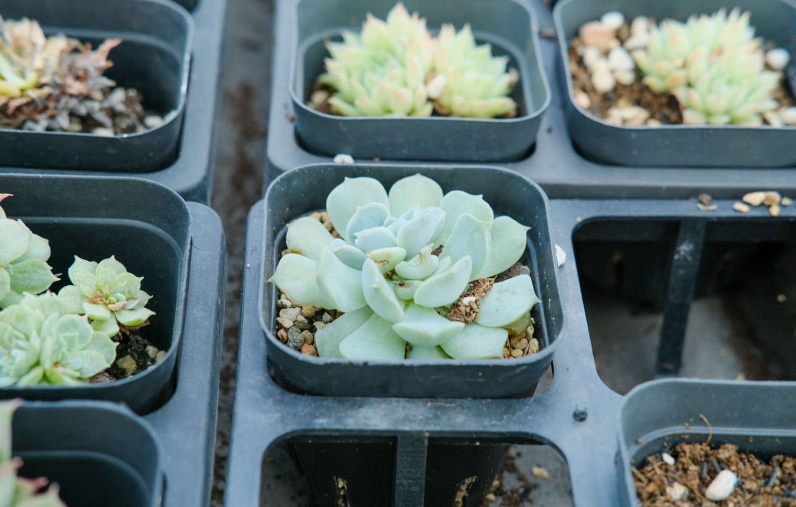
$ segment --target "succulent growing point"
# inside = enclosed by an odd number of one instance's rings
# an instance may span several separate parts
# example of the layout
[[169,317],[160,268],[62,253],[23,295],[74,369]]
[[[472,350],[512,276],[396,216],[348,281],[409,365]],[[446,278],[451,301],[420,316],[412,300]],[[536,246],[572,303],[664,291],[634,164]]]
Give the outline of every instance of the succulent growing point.
[[360,35],[346,30],[343,35],[343,42],[327,41],[326,46],[331,56],[325,60],[326,72],[318,78],[320,82],[334,88],[335,94],[328,100],[335,113],[348,116],[430,116],[433,108],[427,97],[425,79],[432,61],[432,42],[423,20],[415,12],[411,17],[400,2],[389,13],[385,23],[369,14]]
[[645,75],[643,82],[656,92],[670,92],[676,96],[683,108],[684,123],[723,125],[727,124],[762,125],[762,113],[776,109],[778,103],[770,98],[780,79],[780,73],[765,71],[765,54],[761,47],[761,40],[754,38],[754,28],[749,25],[749,13],[734,9],[729,14],[723,9],[710,16],[692,16],[685,24],[669,19],[650,29],[650,42],[646,48],[634,51],[633,57]]
[[[33,233],[20,221],[7,218],[1,206],[0,208],[0,265],[0,309],[5,308],[22,300],[24,293],[38,294],[47,290],[58,278],[52,274],[52,268],[47,264],[51,251],[47,240]],[[1,201],[9,194],[0,194]]]
[[120,332],[120,325],[127,329],[133,329],[143,326],[154,313],[145,307],[152,297],[140,289],[142,279],[127,272],[125,267],[113,256],[98,263],[87,261],[76,256],[73,264],[68,271],[69,279],[73,284],[60,289],[59,296],[67,305],[68,310],[72,313],[80,314],[84,313],[90,319],[92,328],[110,337],[114,336]]
[[54,294],[49,292],[37,296],[25,295],[21,302],[0,311],[0,387],[13,386],[29,386],[43,384],[75,384],[84,382],[94,375],[110,367],[115,359],[116,344],[106,335],[93,329],[85,316],[70,313],[66,302]]
[[[291,252],[282,257],[270,281],[295,302],[345,313],[315,335],[315,344],[321,356],[366,360],[386,360],[446,358],[463,359],[501,358],[508,333],[523,333],[531,324],[530,309],[538,302],[530,275],[520,275],[495,284],[493,278],[513,266],[525,252],[527,227],[506,216],[496,216],[482,197],[459,191],[444,193],[438,184],[425,176],[416,175],[398,180],[388,193],[378,181],[368,177],[348,178],[328,194],[325,208],[341,238],[334,238],[324,226],[310,217],[300,218],[288,225],[286,244]],[[406,354],[407,342],[413,346]]]
[[0,506],[5,507],[67,507],[59,498],[57,485],[53,484],[48,487],[46,491],[40,492],[43,487],[47,486],[48,481],[44,478],[28,479],[16,476],[23,463],[21,459],[12,457],[12,421],[14,413],[21,403],[18,399],[0,402],[0,486]]
[[463,29],[457,33],[452,25],[444,24],[441,29],[439,37],[435,41],[434,64],[434,77],[430,80],[428,88],[430,98],[435,99],[435,106],[441,114],[454,116],[487,118],[516,115],[516,103],[508,95],[519,79],[517,71],[512,68],[507,71],[508,57],[493,57],[490,44],[477,46],[469,25],[465,25]]

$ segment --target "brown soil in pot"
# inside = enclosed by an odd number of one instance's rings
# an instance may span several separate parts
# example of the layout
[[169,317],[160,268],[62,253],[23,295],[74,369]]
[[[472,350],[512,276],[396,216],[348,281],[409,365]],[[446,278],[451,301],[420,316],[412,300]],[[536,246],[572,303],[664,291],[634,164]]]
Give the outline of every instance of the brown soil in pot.
[[[676,461],[674,465],[667,464],[660,454],[649,456],[641,469],[632,468],[636,492],[644,507],[796,507],[796,458],[779,455],[773,456],[769,461],[764,461],[751,454],[739,452],[738,446],[727,444],[717,448],[703,443],[680,443],[672,450],[666,450]],[[710,501],[705,496],[706,489],[720,471],[726,469],[734,472],[739,480],[731,495],[724,501]],[[688,489],[679,500],[673,500],[672,494],[679,488],[676,483]]]

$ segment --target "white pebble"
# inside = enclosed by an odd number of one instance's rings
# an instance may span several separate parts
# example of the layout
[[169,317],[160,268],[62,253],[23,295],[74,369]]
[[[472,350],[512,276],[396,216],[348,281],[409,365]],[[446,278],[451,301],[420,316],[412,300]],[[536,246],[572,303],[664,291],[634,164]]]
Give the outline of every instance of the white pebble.
[[92,129],[92,134],[99,136],[106,137],[113,137],[115,134],[113,130],[113,129],[101,127],[98,127],[93,130]]
[[790,58],[790,54],[786,49],[782,48],[776,48],[767,52],[766,57],[766,62],[772,69],[777,70],[782,70],[788,65]]
[[623,70],[621,71],[614,71],[614,76],[618,82],[624,85],[630,85],[634,83],[636,79],[636,76],[633,70]]
[[674,501],[678,501],[682,499],[689,491],[686,487],[679,483],[676,482],[670,486],[666,486],[666,494]]
[[591,46],[583,46],[583,59],[584,63],[589,70],[593,71],[593,67],[597,61],[603,60],[602,54],[599,49]]
[[439,98],[443,91],[447,82],[447,77],[443,74],[438,74],[426,85],[426,89],[428,98],[433,100]]
[[333,158],[333,162],[336,164],[354,164],[354,160],[352,156],[347,154],[338,154]]
[[633,35],[624,42],[624,47],[629,51],[646,48],[649,43],[650,39],[649,33],[646,32]]
[[667,453],[663,452],[665,453],[662,453],[662,458],[665,463],[671,466],[675,465],[676,461],[675,460],[672,456]]
[[588,109],[591,105],[591,101],[589,97],[584,91],[579,91],[574,94],[574,99],[578,106],[579,106],[583,109]]
[[611,70],[618,71],[632,71],[635,67],[635,62],[634,60],[625,48],[618,47],[611,50],[608,55],[608,65]]
[[561,267],[566,261],[566,252],[557,244],[555,244],[555,251],[557,262],[557,267]]
[[784,122],[776,112],[772,111],[768,111],[763,114],[764,120],[765,118],[766,123],[773,127],[778,128],[784,126]]
[[604,14],[601,18],[601,23],[605,26],[613,30],[619,29],[624,22],[624,18],[623,14],[617,11],[611,11]]
[[785,123],[789,125],[796,125],[796,107],[790,107],[781,109],[778,113],[781,120]]
[[593,74],[591,78],[592,83],[595,89],[599,93],[606,93],[611,91],[614,89],[616,82],[612,73],[607,70],[599,70]]
[[593,73],[600,72],[609,72],[610,70],[608,64],[607,58],[602,57],[595,61],[594,62],[589,70]]
[[722,470],[713,480],[707,488],[705,492],[705,496],[708,500],[715,501],[721,501],[726,499],[731,495],[735,488],[737,483],[737,476],[729,470]]
[[147,128],[152,129],[158,128],[164,124],[163,119],[159,116],[155,115],[151,115],[144,118],[144,124]]
[[642,34],[647,34],[649,30],[649,19],[643,16],[637,16],[632,22],[630,28],[630,34],[634,36]]

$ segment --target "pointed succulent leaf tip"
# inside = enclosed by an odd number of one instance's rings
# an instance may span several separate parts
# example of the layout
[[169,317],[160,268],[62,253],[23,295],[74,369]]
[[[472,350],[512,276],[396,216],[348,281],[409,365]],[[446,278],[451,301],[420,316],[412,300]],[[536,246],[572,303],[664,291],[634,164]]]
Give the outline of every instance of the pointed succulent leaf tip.
[[508,337],[508,333],[505,329],[484,327],[478,324],[466,324],[460,333],[450,340],[440,346],[452,359],[465,360],[494,359],[501,358],[504,345]]
[[425,280],[421,287],[415,293],[414,303],[430,308],[435,308],[449,305],[456,301],[465,289],[470,278],[472,270],[472,262],[470,257],[463,257],[451,266],[449,270],[436,274]]
[[339,348],[340,343],[363,325],[374,313],[367,305],[361,308],[351,312],[345,313],[333,321],[324,328],[319,330],[315,334],[315,342],[316,348],[320,357],[330,357],[343,358]]
[[371,251],[367,255],[367,257],[374,261],[378,266],[381,272],[384,274],[394,269],[398,263],[402,262],[406,256],[406,252],[403,248],[397,247],[389,247]]
[[411,360],[431,360],[452,359],[440,346],[430,347],[424,347],[412,345],[412,348],[406,354],[406,359]]
[[422,248],[420,252],[409,260],[400,262],[395,267],[396,274],[403,279],[414,280],[422,280],[432,275],[439,265],[439,258],[431,253],[433,249],[430,244]]
[[352,216],[346,226],[344,238],[349,242],[353,242],[357,233],[367,230],[383,226],[389,217],[390,213],[387,207],[384,204],[377,202],[366,204],[357,208],[356,212]]
[[487,263],[491,255],[491,247],[490,224],[480,220],[468,213],[460,216],[445,244],[440,256],[442,258],[450,257],[454,263],[465,257],[470,257],[472,264],[471,280],[478,278],[478,274]]
[[374,312],[365,323],[341,342],[339,346],[340,353],[344,358],[352,360],[377,361],[393,361],[405,359],[406,342],[392,330],[392,322],[382,318]]
[[441,316],[432,309],[410,303],[405,311],[404,320],[393,325],[393,330],[407,342],[423,347],[433,347],[448,341],[457,335],[464,326],[464,323],[451,321]]
[[[316,272],[317,285],[325,300],[329,301],[332,305],[323,307],[329,309],[333,309],[345,312],[356,310],[367,304],[364,297],[360,280],[360,272],[346,265],[335,256],[328,248],[323,248]],[[295,301],[305,303],[301,300]]]
[[495,284],[487,295],[481,299],[479,306],[479,313],[475,323],[489,327],[502,327],[507,326],[516,321],[529,312],[532,307],[540,301],[535,294],[531,278],[527,275],[520,275]]
[[365,299],[369,307],[382,318],[391,322],[399,322],[403,320],[404,316],[404,303],[396,296],[391,284],[387,282],[375,262],[368,258],[363,265],[362,276],[361,281]]
[[415,175],[403,178],[391,186],[389,193],[390,211],[393,216],[399,217],[408,211],[414,208],[420,208],[435,207],[439,205],[443,197],[443,192],[438,183],[427,177],[416,173]]
[[695,125],[723,125],[731,123],[741,125],[760,125],[763,121],[763,114],[777,108],[777,104],[771,101],[772,95],[779,85],[780,73],[765,70],[765,56],[760,39],[755,39],[754,29],[749,24],[749,13],[735,9],[729,14],[723,9],[710,16],[691,17],[686,23],[667,20],[651,27],[649,43],[646,48],[634,51],[632,55],[644,75],[644,83],[657,92],[670,92],[675,95],[683,110],[683,123]]
[[358,232],[355,235],[354,245],[365,252],[369,252],[380,249],[394,247],[398,244],[395,235],[386,227],[377,227]]
[[519,261],[525,251],[527,244],[527,233],[529,229],[508,216],[499,216],[494,220],[490,229],[490,236],[491,250],[488,260],[476,278],[489,278],[505,271]]
[[494,219],[494,214],[490,206],[483,199],[481,195],[473,195],[460,191],[451,191],[443,197],[440,206],[445,212],[445,221],[444,226],[434,239],[435,246],[445,243],[461,215],[470,214],[479,220],[490,222]]
[[319,260],[322,249],[329,247],[335,239],[322,223],[310,217],[302,217],[288,224],[287,229],[286,241],[288,249],[305,256],[317,262]]
[[[345,232],[349,221],[355,214],[358,207],[375,202],[389,206],[388,196],[383,186],[376,179],[365,177],[345,178],[344,182],[333,189],[329,194],[326,201],[326,208],[333,225],[341,233]],[[354,238],[347,238],[348,242],[353,242]]]
[[397,245],[405,249],[408,257],[413,257],[419,253],[422,248],[430,244],[439,227],[443,222],[445,218],[445,213],[441,208],[433,207],[429,207],[417,212],[413,218],[409,220],[396,234]]
[[287,254],[280,259],[274,274],[268,281],[275,284],[279,289],[287,294],[292,300],[305,305],[311,304],[318,307],[334,310],[333,303],[319,287],[317,282],[316,273],[319,264],[306,257],[296,254]]
[[332,252],[346,265],[354,269],[361,270],[362,265],[367,257],[367,255],[361,250],[352,245],[350,245],[340,238],[336,238],[331,245]]

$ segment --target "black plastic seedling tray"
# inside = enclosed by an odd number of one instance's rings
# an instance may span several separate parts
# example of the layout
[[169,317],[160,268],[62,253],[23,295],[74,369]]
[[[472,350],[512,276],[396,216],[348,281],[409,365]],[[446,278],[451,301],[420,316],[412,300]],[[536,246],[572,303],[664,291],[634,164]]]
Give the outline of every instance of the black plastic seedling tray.
[[[262,292],[258,292],[263,305],[262,322],[270,359],[278,376],[293,387],[312,393],[358,396],[395,396],[502,397],[531,392],[550,364],[559,340],[563,323],[558,297],[555,254],[550,243],[546,198],[539,187],[512,172],[488,167],[475,167],[464,169],[431,167],[418,165],[393,166],[325,164],[300,168],[282,176],[269,189],[266,198],[265,237],[259,244],[262,249]],[[347,177],[369,176],[378,180],[388,189],[396,180],[418,173],[428,176],[440,184],[444,192],[459,190],[482,196],[492,207],[496,216],[507,215],[530,228],[527,252],[523,259],[530,268],[536,292],[543,302],[533,309],[533,317],[542,330],[538,337],[542,350],[534,356],[510,361],[424,361],[420,363],[409,361],[397,364],[340,360],[307,356],[284,346],[274,334],[277,291],[275,285],[264,282],[273,275],[284,245],[285,224],[311,212],[325,208],[326,196]],[[361,382],[363,363],[371,373],[367,382]]]
[[329,55],[324,46],[324,39],[339,38],[343,30],[358,29],[368,12],[383,20],[395,4],[393,0],[366,1],[356,0],[302,0],[285,5],[296,40],[290,51],[294,57],[292,65],[290,95],[296,115],[296,135],[308,150],[330,156],[344,152],[358,158],[379,158],[401,160],[428,160],[480,162],[516,160],[525,157],[535,141],[542,115],[549,102],[549,89],[538,59],[538,44],[535,15],[527,6],[514,0],[460,0],[456,2],[435,2],[409,1],[404,3],[409,12],[417,12],[427,20],[429,30],[438,30],[443,23],[452,23],[458,28],[469,22],[478,43],[491,43],[494,55],[506,55],[510,58],[509,66],[519,71],[520,79],[511,96],[519,106],[516,118],[483,119],[436,116],[429,118],[373,118],[337,116],[318,112],[306,104],[318,76],[324,72],[324,58]]
[[[169,74],[152,76],[157,72],[162,72],[177,59],[182,66],[178,69],[182,82],[175,84],[174,104],[180,104],[181,116],[165,126],[143,135],[154,135],[166,127],[174,129],[168,156],[148,165],[142,163],[155,156],[144,146],[122,148],[131,138],[100,138],[83,134],[86,143],[108,141],[107,150],[83,146],[81,153],[91,153],[76,159],[79,144],[71,141],[59,151],[49,147],[58,145],[52,140],[61,135],[71,138],[76,135],[45,133],[47,145],[36,144],[40,150],[31,156],[50,158],[35,164],[23,161],[14,162],[0,158],[0,173],[99,175],[109,177],[135,176],[160,183],[173,189],[186,199],[205,203],[209,201],[212,177],[211,172],[215,149],[215,132],[227,5],[227,0],[200,0],[194,3],[190,15],[173,0],[157,0],[110,2],[99,0],[81,2],[78,9],[70,4],[67,14],[58,14],[67,3],[54,0],[37,0],[31,4],[62,6],[38,14],[30,11],[27,0],[3,0],[0,4],[0,12],[7,18],[24,16],[60,16],[50,24],[62,28],[66,33],[93,40],[113,35],[107,28],[113,19],[122,26],[129,26],[125,38],[131,53],[121,54],[124,43],[110,54],[116,65],[112,71],[121,71],[124,64],[135,62],[129,76],[117,76],[121,85],[144,78],[160,82],[160,87],[177,78]],[[141,22],[142,14],[125,16],[128,10],[138,12],[147,4],[164,11],[176,12],[187,26],[193,25],[192,31],[181,26],[161,26],[163,43],[147,34],[166,21],[156,12],[151,12]],[[150,47],[153,55],[163,54],[157,60],[140,58],[140,47]],[[177,45],[181,31],[185,39],[183,54],[176,55],[171,47]],[[82,32],[69,29],[70,21],[76,26],[87,26]],[[16,150],[4,150],[3,158],[23,151]],[[13,16],[4,8],[6,4],[15,6]],[[12,131],[12,135],[26,135],[31,133]],[[20,140],[13,146],[26,146]],[[101,155],[108,159],[102,162],[97,157]],[[145,68],[155,69],[144,73]]]
[[193,22],[185,10],[167,0],[141,0],[134,2],[109,2],[105,0],[85,0],[75,3],[52,0],[2,0],[0,10],[5,20],[27,18],[37,20],[47,35],[62,33],[97,47],[105,38],[120,38],[123,42],[110,52],[110,58],[115,65],[105,73],[120,86],[137,89],[144,98],[144,108],[158,111],[161,117],[172,111],[170,119],[161,126],[145,132],[106,137],[92,134],[57,132],[35,132],[19,130],[0,130],[0,145],[15,147],[0,151],[0,166],[46,169],[100,169],[112,172],[149,172],[170,165],[176,157],[185,104],[193,33]]
[[150,425],[122,406],[103,402],[77,401],[56,402],[24,402],[14,413],[12,429],[12,455],[24,460],[18,476],[27,478],[46,477],[51,483],[58,484],[60,498],[68,505],[87,507],[106,507],[112,497],[114,507],[158,507],[162,505],[164,452],[156,434]]
[[[550,84],[551,102],[543,116],[534,150],[520,160],[499,164],[538,182],[551,198],[685,198],[708,192],[714,197],[725,198],[740,192],[764,188],[792,194],[796,193],[796,163],[787,168],[737,167],[700,168],[694,163],[690,166],[677,167],[670,165],[660,167],[624,166],[602,163],[578,152],[573,144],[576,134],[568,130],[566,114],[570,100],[562,69],[564,63],[556,36],[552,13],[542,0],[519,0],[533,8],[539,23],[541,58],[545,75]],[[297,112],[292,105],[290,83],[296,35],[294,13],[298,0],[277,0],[274,22],[274,40],[271,103],[268,133],[266,185],[281,173],[307,164],[328,162],[331,157],[317,155],[303,145],[297,134]],[[625,140],[611,148],[620,153],[632,150]],[[606,12],[619,3],[608,2],[595,7]],[[690,148],[681,144],[675,146],[675,151],[685,151]],[[794,31],[785,26],[779,32]],[[701,139],[697,144],[701,150],[704,143]],[[421,14],[428,8],[417,7]],[[380,156],[382,163],[389,157]],[[384,135],[390,139],[394,132]]]
[[[124,232],[143,231],[153,239],[151,251],[142,252],[164,273],[177,269],[172,276],[172,298],[179,302],[180,310],[158,309],[152,325],[161,318],[171,340],[166,360],[136,377],[114,383],[67,388],[5,389],[0,392],[1,398],[84,399],[124,401],[135,407],[154,428],[163,446],[166,481],[165,506],[207,506],[209,498],[213,458],[220,363],[221,329],[223,322],[226,255],[222,228],[218,216],[206,206],[194,203],[186,204],[168,189],[145,180],[73,176],[28,176],[0,175],[0,189],[17,195],[4,201],[3,206],[9,217],[19,217],[20,210],[31,229],[51,238],[57,228],[51,225],[48,231],[38,230],[56,210],[62,212],[58,226],[72,230],[67,249],[103,240],[105,247],[136,244],[127,236],[112,238],[118,227],[125,228]],[[104,226],[97,231],[92,224],[78,231],[87,216]],[[170,262],[179,265],[184,259],[188,263],[178,268],[169,267]],[[126,266],[133,271],[136,262],[146,265],[145,261],[135,261]],[[52,241],[53,251],[60,247]]]
[[[367,486],[390,492],[384,505],[410,507],[443,505],[424,501],[432,484],[427,475],[439,439],[465,440],[475,446],[484,443],[543,443],[555,447],[563,456],[568,466],[574,504],[579,507],[613,507],[628,498],[623,486],[625,465],[616,461],[621,445],[619,439],[621,397],[606,387],[597,375],[574,257],[573,237],[612,240],[623,233],[600,224],[631,220],[655,229],[651,237],[671,241],[670,234],[654,226],[663,222],[674,223],[676,232],[666,299],[658,362],[676,366],[665,370],[668,375],[676,374],[682,351],[684,322],[698,277],[700,259],[704,246],[729,240],[736,242],[789,241],[796,239],[796,209],[785,207],[776,219],[759,207],[744,215],[731,210],[732,200],[716,200],[716,211],[700,211],[693,200],[551,200],[551,238],[568,257],[558,270],[559,300],[565,318],[553,364],[553,382],[541,393],[520,399],[380,398],[297,395],[284,389],[273,380],[266,363],[267,349],[259,318],[263,310],[257,295],[261,289],[263,264],[264,201],[255,205],[249,217],[237,386],[226,500],[227,505],[254,507],[269,494],[260,488],[262,462],[270,447],[280,442],[305,442],[320,439],[324,444],[354,442],[365,450],[387,442],[380,462],[365,465],[369,471],[387,459],[392,465],[383,482]],[[685,394],[673,403],[665,383],[681,381],[658,381],[643,388],[626,403],[623,415],[643,397],[659,411],[672,410],[662,422],[676,420],[678,413],[699,432],[705,433],[697,414],[705,409],[729,427],[728,414],[720,415],[724,402],[708,399],[716,393],[735,403],[743,398],[748,414],[733,430],[713,427],[716,434],[765,433],[772,425],[773,418],[791,405],[784,401],[781,384],[769,383],[691,381],[680,388]],[[626,431],[654,432],[652,419],[635,419],[634,426],[625,418],[621,421]],[[754,418],[777,400],[781,402],[776,411]],[[332,488],[334,478],[328,470],[322,479]],[[463,480],[474,474],[469,470],[457,470]],[[682,397],[689,400],[687,407],[676,408]],[[739,394],[730,396],[727,392],[735,388]]]

